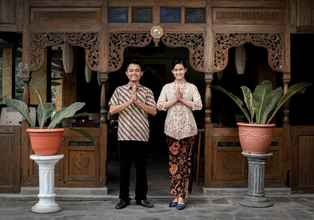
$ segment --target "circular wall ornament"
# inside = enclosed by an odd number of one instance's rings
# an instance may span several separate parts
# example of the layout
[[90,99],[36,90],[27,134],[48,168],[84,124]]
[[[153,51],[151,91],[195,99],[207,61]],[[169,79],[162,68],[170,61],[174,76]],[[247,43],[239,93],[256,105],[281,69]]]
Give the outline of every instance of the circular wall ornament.
[[163,36],[164,32],[162,27],[158,25],[157,26],[153,26],[151,29],[150,33],[153,38],[161,38]]
[[155,44],[157,47],[160,40],[161,37],[163,36],[164,32],[162,27],[158,25],[157,26],[153,26],[151,29],[150,33],[153,38]]

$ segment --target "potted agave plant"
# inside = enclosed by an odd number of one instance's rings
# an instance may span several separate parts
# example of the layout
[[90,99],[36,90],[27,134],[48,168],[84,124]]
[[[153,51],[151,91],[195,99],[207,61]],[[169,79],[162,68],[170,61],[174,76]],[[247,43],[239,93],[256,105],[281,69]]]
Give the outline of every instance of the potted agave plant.
[[26,130],[29,136],[33,152],[37,155],[47,156],[56,154],[61,147],[64,136],[64,128],[56,128],[58,124],[62,122],[63,119],[71,117],[75,115],[86,103],[81,102],[77,102],[73,103],[67,107],[57,112],[54,103],[43,103],[42,98],[36,89],[35,91],[39,100],[39,104],[37,110],[37,119],[38,123],[36,123],[36,119],[32,118],[30,114],[30,110],[26,103],[22,101],[15,99],[10,99],[4,98],[2,103],[14,109],[21,114],[29,126]]
[[257,154],[262,153],[260,154],[268,153],[272,139],[272,128],[275,127],[273,120],[275,116],[283,105],[294,95],[311,85],[310,83],[298,83],[289,87],[286,94],[283,94],[283,89],[280,87],[273,89],[270,81],[265,80],[256,86],[256,87],[253,93],[247,86],[240,86],[243,96],[243,100],[220,86],[213,86],[213,88],[225,94],[232,99],[241,110],[247,121],[247,123],[241,122],[237,122],[239,129],[239,136],[240,142],[243,152]]

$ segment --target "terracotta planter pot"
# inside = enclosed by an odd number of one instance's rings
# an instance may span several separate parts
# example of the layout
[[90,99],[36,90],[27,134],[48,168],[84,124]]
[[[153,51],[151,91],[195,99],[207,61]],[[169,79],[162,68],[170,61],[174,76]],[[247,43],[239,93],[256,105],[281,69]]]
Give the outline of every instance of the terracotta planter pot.
[[247,153],[264,154],[269,152],[270,150],[270,145],[272,141],[273,126],[274,128],[276,124],[259,124],[239,123],[241,122],[237,123],[237,124],[239,128],[239,137],[241,146],[243,151]]
[[37,155],[45,156],[54,155],[57,153],[60,148],[61,147],[64,136],[64,130],[63,128],[51,129],[36,129],[28,128],[26,130],[30,138],[30,140],[33,152]]

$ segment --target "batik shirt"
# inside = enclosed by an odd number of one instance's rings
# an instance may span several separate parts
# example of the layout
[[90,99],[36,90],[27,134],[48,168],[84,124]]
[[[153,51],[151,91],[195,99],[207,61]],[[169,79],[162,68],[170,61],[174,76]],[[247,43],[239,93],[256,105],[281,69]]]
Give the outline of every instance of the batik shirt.
[[[118,141],[142,141],[147,142],[149,139],[149,126],[148,115],[145,111],[138,107],[133,103],[127,107],[119,113],[118,122]],[[127,84],[116,88],[109,102],[109,105],[120,105],[130,100],[133,93],[132,88],[129,84]],[[136,92],[138,100],[150,106],[157,106],[154,99],[153,92],[149,88],[139,85]]]

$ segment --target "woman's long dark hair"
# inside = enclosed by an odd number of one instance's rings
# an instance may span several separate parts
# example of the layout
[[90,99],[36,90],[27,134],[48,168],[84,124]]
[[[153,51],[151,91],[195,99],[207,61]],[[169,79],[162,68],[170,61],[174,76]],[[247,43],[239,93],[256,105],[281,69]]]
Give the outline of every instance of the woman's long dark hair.
[[174,67],[178,64],[184,65],[182,66],[187,69],[188,67],[188,66],[184,59],[174,59],[171,64],[171,70],[175,68]]

